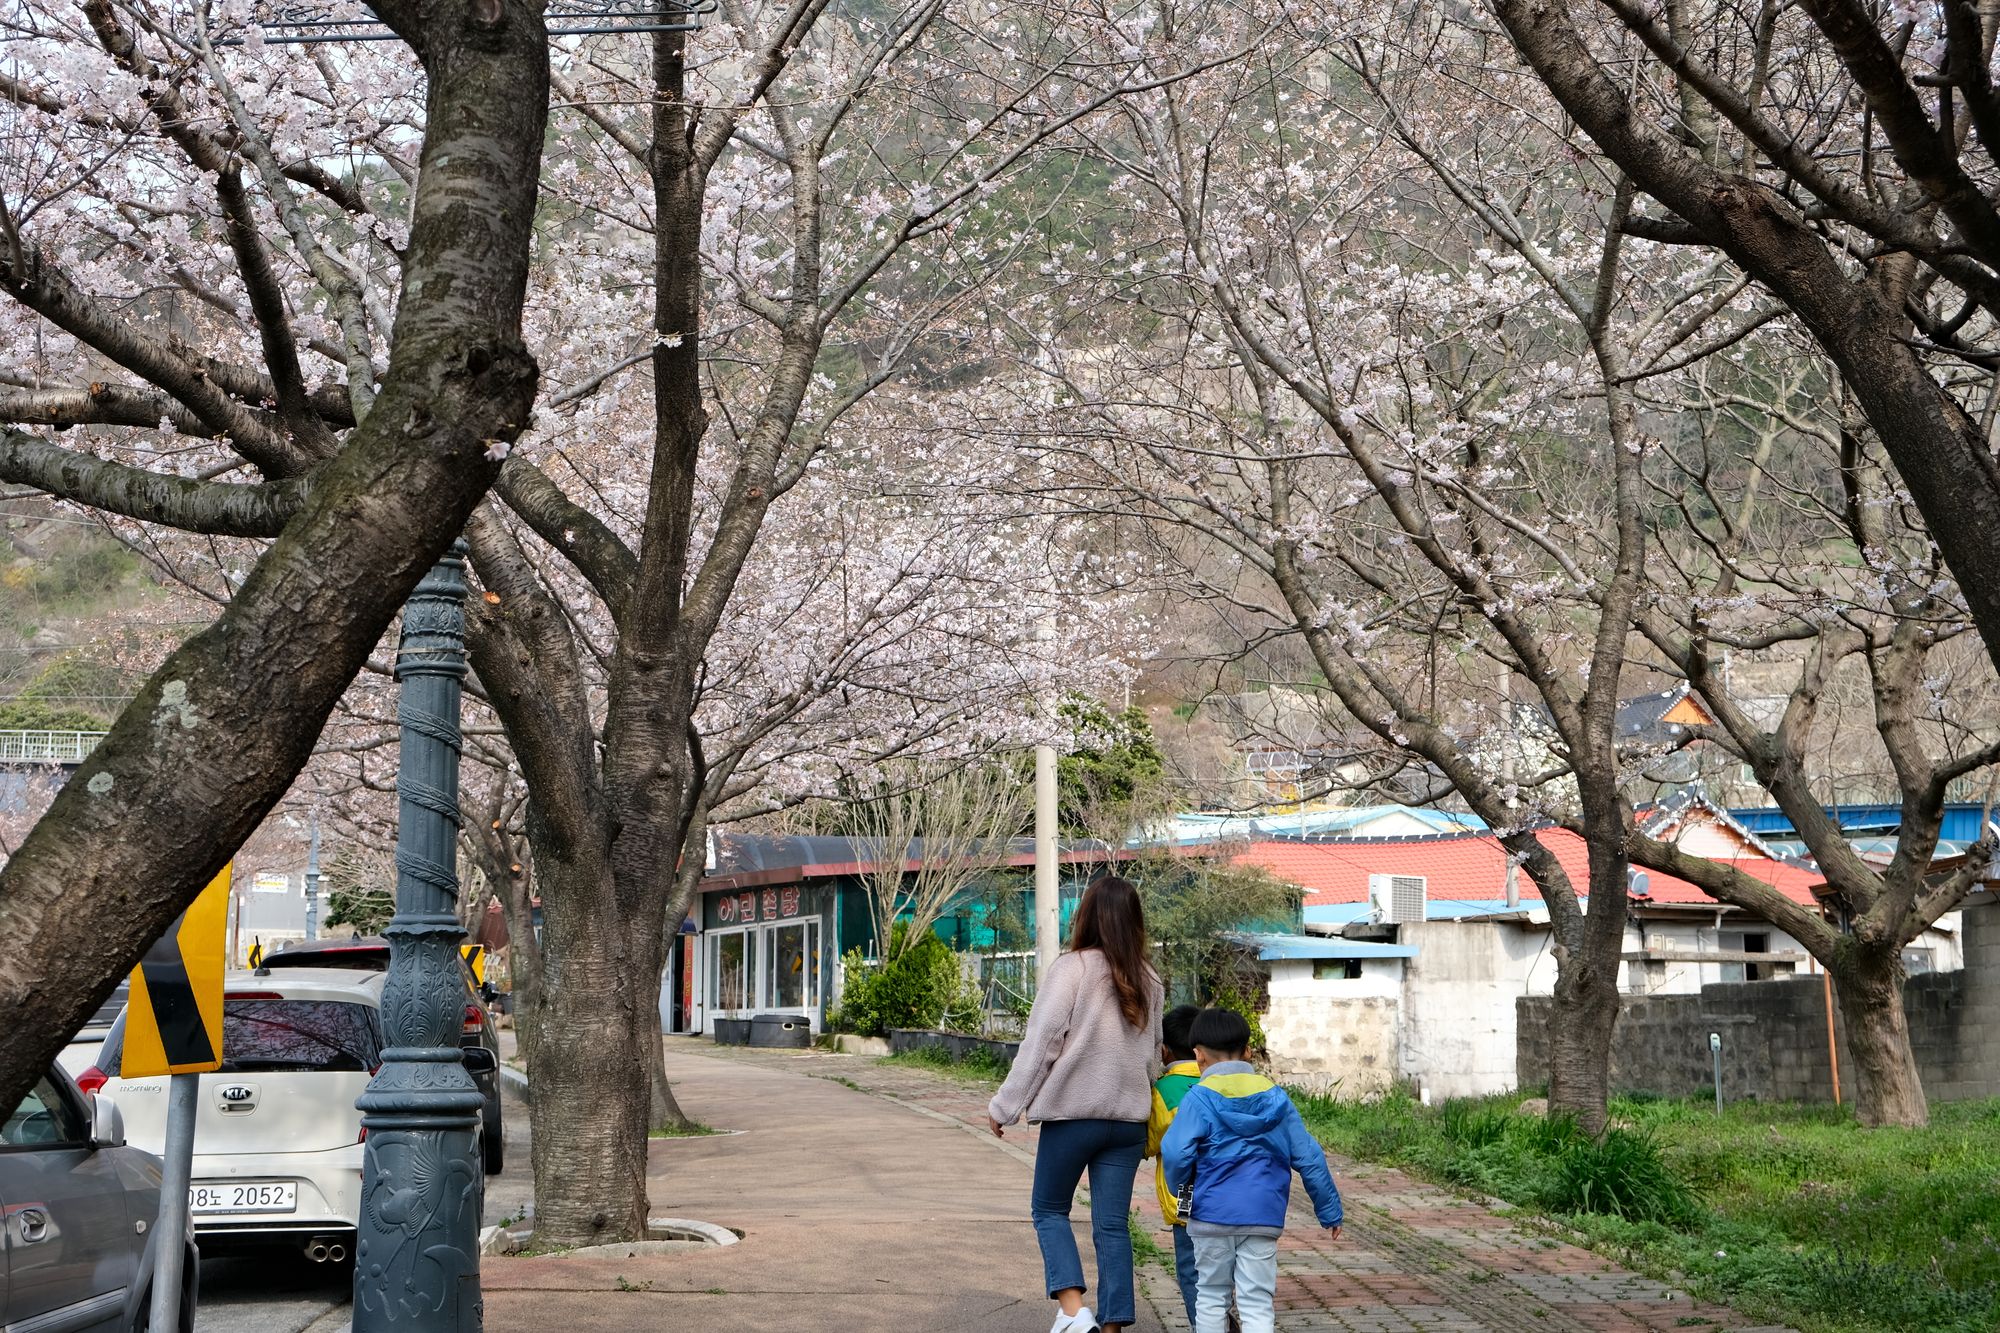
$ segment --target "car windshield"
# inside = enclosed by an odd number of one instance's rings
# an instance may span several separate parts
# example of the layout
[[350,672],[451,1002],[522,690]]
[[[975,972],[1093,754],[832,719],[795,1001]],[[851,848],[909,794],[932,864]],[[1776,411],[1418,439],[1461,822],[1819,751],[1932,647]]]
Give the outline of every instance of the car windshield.
[[[359,1002],[267,998],[224,999],[223,1071],[296,1071],[367,1072],[380,1065],[382,1041],[378,1009]],[[125,1021],[123,1016],[107,1036],[97,1060],[98,1067],[114,1077],[119,1076]]]

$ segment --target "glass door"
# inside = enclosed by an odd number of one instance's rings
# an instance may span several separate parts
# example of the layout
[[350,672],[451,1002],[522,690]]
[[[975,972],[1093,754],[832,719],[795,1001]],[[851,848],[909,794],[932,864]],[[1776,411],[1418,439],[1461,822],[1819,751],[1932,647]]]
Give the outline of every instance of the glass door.
[[765,950],[764,1003],[769,1009],[816,1012],[820,1002],[819,924],[817,920],[781,924],[765,928],[767,937]]
[[757,1006],[757,933],[749,930],[710,933],[709,939],[709,1004],[717,1013],[727,1013],[752,1010]]

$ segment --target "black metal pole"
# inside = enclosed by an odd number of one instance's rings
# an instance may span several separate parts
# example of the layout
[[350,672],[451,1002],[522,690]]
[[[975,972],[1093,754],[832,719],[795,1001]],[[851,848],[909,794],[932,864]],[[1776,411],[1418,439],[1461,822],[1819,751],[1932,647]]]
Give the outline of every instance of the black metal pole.
[[477,1247],[485,1184],[476,1142],[483,1097],[464,1066],[459,1043],[468,995],[461,971],[456,868],[461,684],[465,673],[463,541],[429,571],[405,605],[397,665],[400,737],[397,913],[387,929],[392,954],[382,1008],[387,1045],[382,1066],[358,1102],[366,1132],[362,1202],[357,1236],[352,1327],[355,1333],[478,1333],[483,1324]]

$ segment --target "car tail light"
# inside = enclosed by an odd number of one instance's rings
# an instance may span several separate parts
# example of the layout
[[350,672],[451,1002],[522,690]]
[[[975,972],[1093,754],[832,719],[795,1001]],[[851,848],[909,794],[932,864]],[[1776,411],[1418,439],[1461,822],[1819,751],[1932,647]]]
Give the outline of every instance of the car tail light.
[[462,1036],[472,1036],[480,1034],[483,1030],[484,1015],[479,1005],[468,1003],[465,1008],[462,1032]]
[[76,1084],[80,1091],[87,1094],[96,1094],[105,1084],[110,1076],[93,1064],[77,1077]]
[[367,1129],[365,1126],[360,1129],[356,1142],[359,1144],[365,1143],[368,1135]]

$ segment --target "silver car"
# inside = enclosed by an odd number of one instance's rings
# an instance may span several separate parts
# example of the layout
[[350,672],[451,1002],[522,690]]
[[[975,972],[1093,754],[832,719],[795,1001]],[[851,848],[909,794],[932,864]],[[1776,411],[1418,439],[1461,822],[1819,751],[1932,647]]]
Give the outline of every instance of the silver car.
[[[125,1145],[122,1116],[110,1098],[83,1096],[60,1067],[52,1068],[0,1126],[0,1328],[48,1333],[76,1330],[137,1330],[147,1328],[154,1255],[151,1240],[158,1214],[161,1170],[157,1157]],[[178,1333],[191,1333],[197,1296],[198,1254],[192,1242],[188,1247]]]

